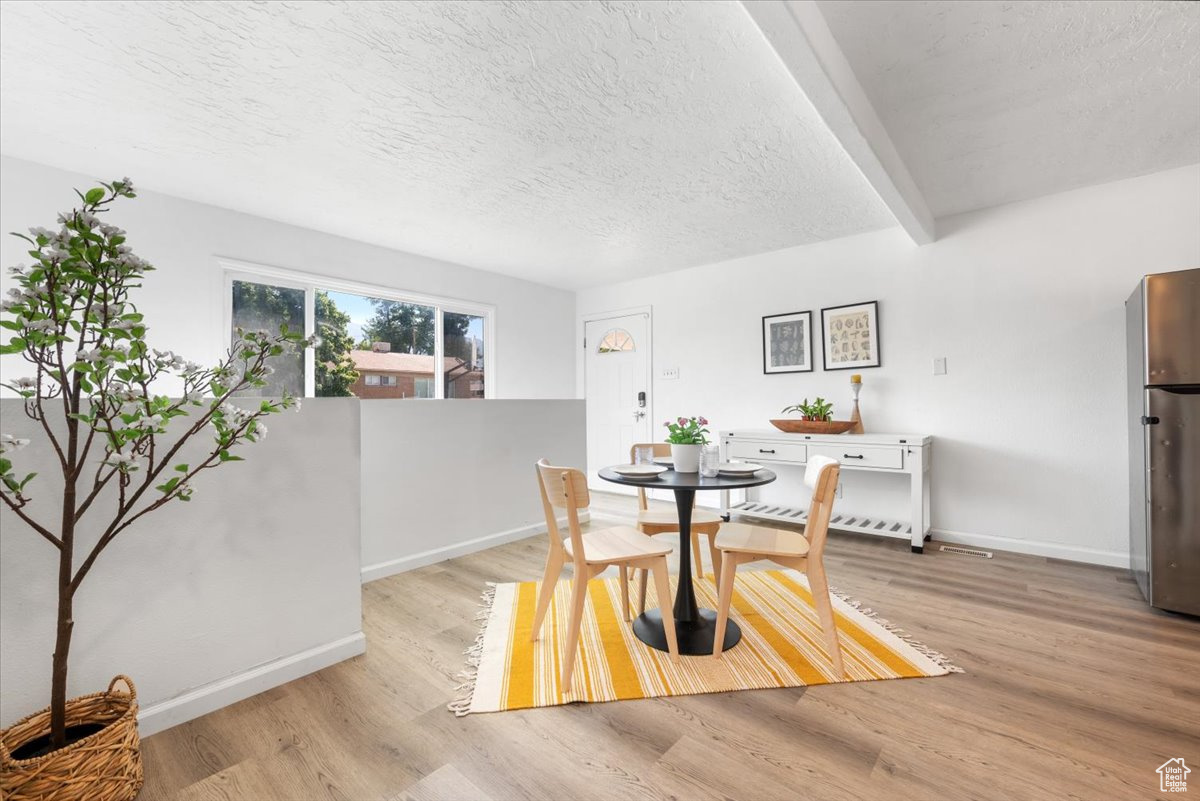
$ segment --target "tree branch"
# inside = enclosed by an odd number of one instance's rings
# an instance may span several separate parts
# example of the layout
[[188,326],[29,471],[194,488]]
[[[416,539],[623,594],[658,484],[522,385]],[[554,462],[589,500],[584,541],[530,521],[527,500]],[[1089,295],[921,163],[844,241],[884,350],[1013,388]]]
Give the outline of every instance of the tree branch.
[[0,496],[9,507],[25,522],[32,528],[49,541],[56,547],[61,550],[63,546],[62,541],[43,526],[35,521],[23,511],[20,504],[13,500],[7,492],[0,491]]

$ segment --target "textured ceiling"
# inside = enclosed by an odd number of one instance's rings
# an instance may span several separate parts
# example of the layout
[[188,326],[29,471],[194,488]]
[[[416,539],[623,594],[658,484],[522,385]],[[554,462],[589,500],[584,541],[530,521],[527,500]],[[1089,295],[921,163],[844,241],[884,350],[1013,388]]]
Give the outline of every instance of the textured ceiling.
[[1003,2],[821,1],[819,7],[935,215],[941,216],[1200,161],[1200,3],[1127,0],[1120,2]]
[[7,154],[105,177],[123,173],[151,189],[558,286],[587,286],[889,226],[895,221],[815,113],[741,6],[733,2],[621,3],[551,2],[202,3],[162,2],[5,2],[0,10],[0,150]]

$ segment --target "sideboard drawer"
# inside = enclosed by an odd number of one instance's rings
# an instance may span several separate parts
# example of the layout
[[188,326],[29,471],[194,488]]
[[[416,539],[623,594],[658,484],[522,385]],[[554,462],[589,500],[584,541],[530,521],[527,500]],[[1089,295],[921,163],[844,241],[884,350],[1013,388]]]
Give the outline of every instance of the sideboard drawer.
[[856,446],[849,443],[845,446],[825,445],[809,445],[809,452],[814,455],[821,455],[836,459],[839,463],[847,466],[902,469],[903,465],[903,448],[897,447]]
[[734,459],[755,462],[773,461],[782,462],[804,463],[807,459],[807,445],[798,443],[787,443],[744,441],[733,441],[728,444],[727,454],[729,459]]

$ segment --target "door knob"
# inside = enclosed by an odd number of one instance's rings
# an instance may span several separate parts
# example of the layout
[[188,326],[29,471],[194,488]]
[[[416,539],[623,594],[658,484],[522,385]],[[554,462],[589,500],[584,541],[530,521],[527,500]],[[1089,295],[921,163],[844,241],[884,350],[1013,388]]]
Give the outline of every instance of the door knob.
[[634,414],[635,420],[639,420],[645,417],[646,412],[642,410],[635,410],[633,414]]

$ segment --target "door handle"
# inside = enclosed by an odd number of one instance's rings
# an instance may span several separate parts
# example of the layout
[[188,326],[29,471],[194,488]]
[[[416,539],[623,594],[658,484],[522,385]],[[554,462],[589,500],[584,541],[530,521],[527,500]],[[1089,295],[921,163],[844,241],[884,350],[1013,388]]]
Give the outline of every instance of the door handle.
[[843,454],[843,458],[848,459],[865,459],[864,455],[857,455]]
[[639,420],[645,417],[646,413],[645,411],[639,409],[634,411],[633,413],[635,420]]
[[758,453],[767,454],[774,454],[777,452],[773,449],[769,450],[760,448]]
[[1160,418],[1156,416],[1142,416],[1141,421],[1142,425],[1155,425],[1160,423]]

